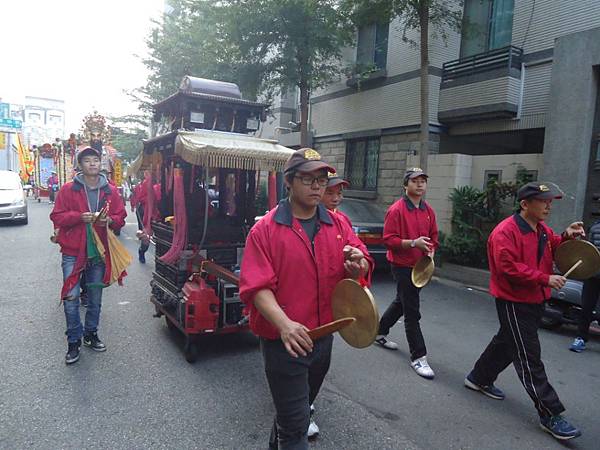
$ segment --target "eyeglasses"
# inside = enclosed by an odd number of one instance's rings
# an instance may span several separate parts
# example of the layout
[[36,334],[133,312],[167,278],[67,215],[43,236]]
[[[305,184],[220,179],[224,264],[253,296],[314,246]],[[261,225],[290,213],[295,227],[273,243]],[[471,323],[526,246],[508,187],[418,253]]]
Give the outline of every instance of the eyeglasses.
[[315,180],[320,187],[325,187],[328,183],[328,177],[326,176],[317,177],[307,176],[297,176],[293,177],[296,178],[300,179],[302,184],[306,186],[312,186]]

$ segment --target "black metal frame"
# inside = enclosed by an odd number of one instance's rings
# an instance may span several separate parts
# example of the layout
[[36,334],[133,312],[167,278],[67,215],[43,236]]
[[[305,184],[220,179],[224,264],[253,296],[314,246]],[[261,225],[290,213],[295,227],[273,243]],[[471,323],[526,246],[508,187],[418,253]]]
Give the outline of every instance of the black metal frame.
[[442,83],[448,82],[460,78],[499,69],[505,68],[509,71],[514,68],[520,70],[523,57],[523,50],[515,46],[508,46],[498,49],[492,50],[467,57],[458,59],[444,63],[443,66]]
[[[352,190],[356,190],[368,192],[377,192],[378,182],[379,164],[380,160],[379,158],[381,151],[381,138],[377,136],[378,137],[368,137],[346,140],[345,159],[345,178],[351,183],[350,187]],[[365,154],[362,163],[363,182],[361,186],[358,186],[350,181],[350,167],[351,167],[349,155],[350,146],[361,141],[365,141]],[[375,140],[379,143],[376,172],[375,181],[375,185],[371,188],[366,188],[367,171],[366,162],[368,143],[371,140]]]

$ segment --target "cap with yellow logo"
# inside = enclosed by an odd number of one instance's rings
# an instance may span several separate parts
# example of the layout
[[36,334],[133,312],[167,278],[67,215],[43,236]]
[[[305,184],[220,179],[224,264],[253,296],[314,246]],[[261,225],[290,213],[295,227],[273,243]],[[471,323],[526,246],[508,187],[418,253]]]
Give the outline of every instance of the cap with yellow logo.
[[344,188],[349,187],[350,183],[339,176],[334,172],[328,172],[328,182],[327,187],[329,188],[334,187],[341,184]]
[[533,198],[542,200],[559,199],[563,198],[563,192],[554,183],[534,182],[530,182],[521,187],[518,191],[517,196],[518,201],[526,199],[533,199]]
[[325,169],[329,172],[335,172],[334,168],[325,162],[321,160],[321,155],[316,150],[309,148],[303,148],[298,150],[292,154],[286,163],[284,170],[285,174],[291,171],[311,172],[316,170]]

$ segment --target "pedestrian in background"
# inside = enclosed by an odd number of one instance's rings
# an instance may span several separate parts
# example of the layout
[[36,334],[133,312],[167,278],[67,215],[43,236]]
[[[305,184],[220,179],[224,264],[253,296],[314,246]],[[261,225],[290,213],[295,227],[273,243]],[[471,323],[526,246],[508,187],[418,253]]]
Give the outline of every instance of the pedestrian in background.
[[[570,350],[579,353],[586,349],[586,343],[589,338],[589,330],[592,320],[593,312],[597,305],[600,297],[600,272],[594,276],[584,281],[582,293],[582,310],[578,321],[577,336],[570,346]],[[596,221],[590,228],[588,235],[590,240],[600,251],[600,221]]]

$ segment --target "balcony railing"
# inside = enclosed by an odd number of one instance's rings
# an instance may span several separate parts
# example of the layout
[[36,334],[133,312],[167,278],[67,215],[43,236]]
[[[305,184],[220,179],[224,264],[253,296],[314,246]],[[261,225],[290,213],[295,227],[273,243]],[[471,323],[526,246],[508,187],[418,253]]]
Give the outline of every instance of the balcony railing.
[[523,49],[513,46],[506,47],[447,62],[443,64],[443,68],[442,83],[453,81],[459,78],[465,77],[498,69],[506,68],[509,72],[511,68],[520,69],[522,60],[523,53]]

